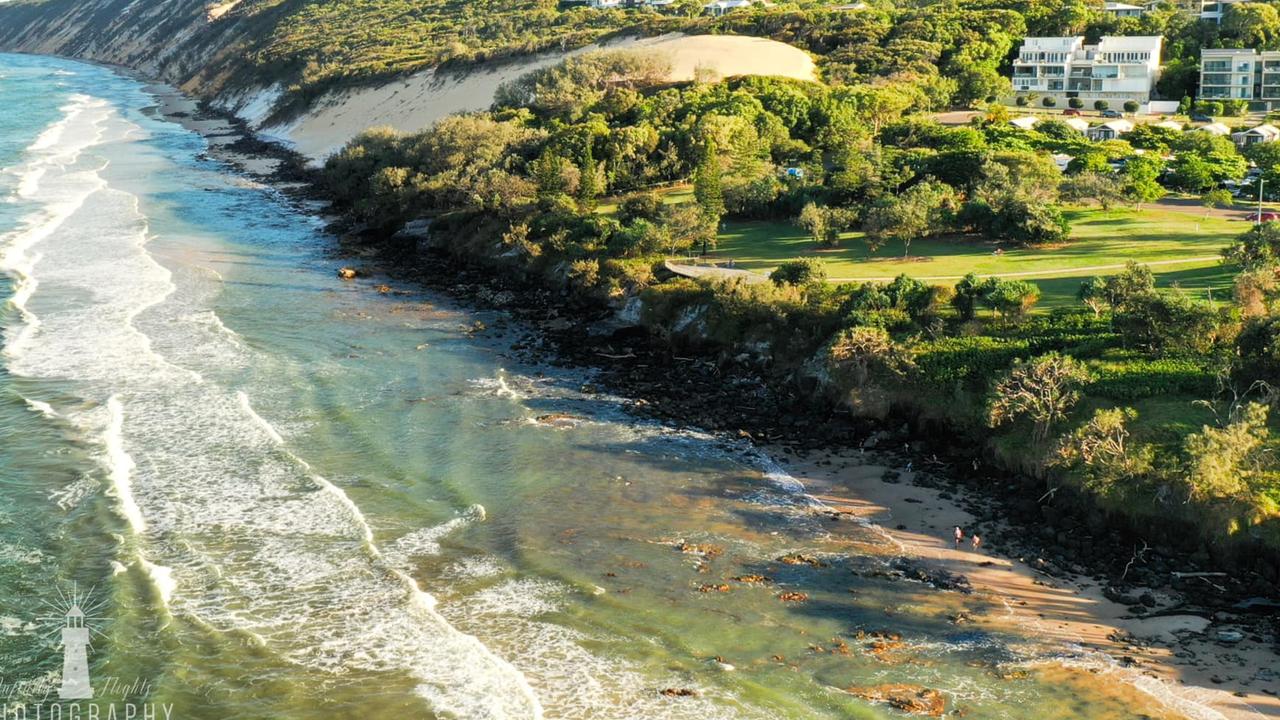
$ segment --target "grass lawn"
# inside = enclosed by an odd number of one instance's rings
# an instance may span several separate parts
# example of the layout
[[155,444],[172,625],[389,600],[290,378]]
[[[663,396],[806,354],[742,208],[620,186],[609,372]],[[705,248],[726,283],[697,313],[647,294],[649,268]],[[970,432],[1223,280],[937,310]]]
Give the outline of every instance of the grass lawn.
[[860,232],[845,233],[839,248],[821,249],[803,231],[786,222],[726,223],[715,257],[735,260],[736,267],[766,273],[784,261],[798,257],[823,258],[832,281],[886,280],[903,273],[929,282],[952,283],[968,272],[1019,277],[1041,284],[1046,306],[1072,301],[1082,277],[1116,273],[1129,259],[1150,264],[1161,285],[1178,285],[1222,298],[1221,292],[1229,292],[1232,272],[1217,261],[1220,250],[1248,228],[1246,223],[1156,207],[1148,209],[1074,209],[1066,213],[1072,225],[1072,242],[1053,248],[1008,248],[997,256],[995,243],[972,239],[935,239],[912,242],[910,258],[903,259],[901,246],[887,246],[871,253],[862,241]]

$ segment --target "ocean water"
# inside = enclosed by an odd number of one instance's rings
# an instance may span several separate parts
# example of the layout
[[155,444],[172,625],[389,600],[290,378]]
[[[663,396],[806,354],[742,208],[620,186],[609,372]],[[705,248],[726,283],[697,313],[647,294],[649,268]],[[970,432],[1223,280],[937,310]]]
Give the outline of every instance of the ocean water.
[[[146,87],[109,69],[50,58],[0,54],[0,692],[10,708],[54,705],[63,668],[62,616],[74,601],[90,615],[89,671],[99,708],[133,702],[171,704],[173,718],[877,718],[901,715],[846,693],[848,687],[904,682],[938,689],[969,718],[1083,718],[1178,717],[1172,710],[1108,675],[1106,663],[1073,648],[1041,645],[1032,633],[965,631],[946,622],[957,611],[999,611],[990,602],[888,577],[881,570],[895,551],[873,527],[831,528],[818,503],[769,458],[738,441],[635,421],[619,399],[585,392],[590,375],[521,364],[509,349],[519,332],[498,312],[479,312],[413,289],[381,296],[370,281],[343,283],[320,221],[206,156],[202,138],[158,116]],[[859,630],[900,632],[903,644],[888,656],[868,652]],[[822,567],[776,562],[792,551],[822,559]],[[536,417],[566,413],[579,420],[549,426]],[[766,574],[774,583],[754,586],[730,578]],[[784,589],[808,593],[803,604],[780,601]]]

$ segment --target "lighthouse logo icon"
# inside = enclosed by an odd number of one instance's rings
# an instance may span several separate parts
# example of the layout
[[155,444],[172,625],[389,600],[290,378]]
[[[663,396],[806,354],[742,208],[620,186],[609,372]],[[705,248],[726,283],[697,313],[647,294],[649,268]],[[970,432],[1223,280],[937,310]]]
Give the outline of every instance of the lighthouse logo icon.
[[59,689],[59,698],[63,700],[83,700],[92,699],[94,694],[89,675],[88,656],[92,648],[91,633],[96,632],[91,625],[102,619],[91,615],[101,607],[101,603],[94,600],[92,590],[82,594],[76,588],[68,595],[59,589],[59,603],[45,602],[57,614],[47,618],[47,622],[55,626],[54,632],[60,632],[63,655],[62,679]]
[[73,605],[65,614],[65,625],[62,629],[62,642],[64,654],[62,680],[59,693],[60,699],[67,700],[91,699],[93,695],[88,669],[88,649],[90,645],[89,630],[85,625],[85,615],[79,605]]

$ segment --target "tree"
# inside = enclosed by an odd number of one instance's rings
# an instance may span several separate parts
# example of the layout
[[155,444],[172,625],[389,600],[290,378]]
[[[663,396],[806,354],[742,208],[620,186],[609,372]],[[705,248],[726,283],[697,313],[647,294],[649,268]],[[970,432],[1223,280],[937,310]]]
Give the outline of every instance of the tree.
[[540,197],[573,194],[577,192],[580,181],[580,171],[563,157],[548,146],[531,166],[532,177],[537,186]]
[[1107,303],[1114,309],[1122,308],[1134,300],[1145,297],[1154,293],[1154,276],[1149,267],[1131,260],[1127,262],[1125,270],[1106,279],[1104,291]]
[[1101,316],[1101,311],[1107,304],[1107,281],[1101,277],[1095,276],[1082,283],[1077,293],[1077,298],[1093,312],[1095,317]]
[[1094,101],[1093,105],[1094,109],[1100,112],[1104,111],[1109,109],[1109,105],[1108,101],[1099,99]]
[[1280,257],[1280,223],[1262,223],[1253,227],[1238,237],[1234,244],[1223,250],[1223,256],[1226,261],[1239,264],[1243,270],[1248,271],[1274,267]]
[[1188,95],[1184,95],[1179,102],[1177,110],[1177,115],[1187,115],[1190,113],[1192,106],[1192,100]]
[[1128,346],[1141,348],[1153,353],[1202,355],[1211,351],[1218,329],[1218,317],[1213,307],[1208,303],[1194,300],[1182,293],[1164,294],[1148,292],[1130,298],[1115,309],[1112,316],[1112,324]]
[[1206,209],[1206,218],[1213,209],[1231,208],[1234,204],[1234,199],[1229,190],[1221,189],[1205,192],[1201,199],[1202,204]]
[[1280,16],[1274,6],[1258,2],[1242,2],[1226,4],[1220,24],[1220,31],[1225,35],[1237,39],[1245,47],[1257,47],[1272,48],[1280,38]]
[[781,264],[768,276],[777,285],[789,284],[795,286],[804,286],[825,282],[827,275],[824,264],[816,258],[798,258]]
[[833,340],[828,349],[828,361],[832,368],[849,379],[854,387],[861,388],[866,385],[873,370],[878,367],[896,370],[899,362],[895,355],[896,345],[884,328],[859,326],[841,331]]
[[928,179],[911,187],[896,197],[888,198],[869,210],[863,224],[868,244],[874,248],[890,241],[902,242],[904,250],[904,258],[909,256],[910,243],[915,239],[939,232],[947,227],[956,201],[955,191],[949,186],[932,179]]
[[1131,434],[1127,425],[1137,419],[1138,413],[1131,408],[1101,408],[1096,410],[1090,420],[1062,438],[1051,464],[1075,469],[1084,481],[1084,486],[1104,497],[1119,495],[1129,482],[1152,471],[1155,456],[1154,449],[1147,444],[1132,449],[1129,444]]
[[955,293],[950,301],[956,309],[961,319],[966,321],[974,319],[978,306],[981,302],[983,294],[983,283],[975,273],[969,272],[954,286]]
[[999,312],[1002,318],[1022,318],[1038,300],[1040,296],[1040,290],[1038,286],[1028,281],[996,279],[992,278],[988,280],[983,299],[994,311]]
[[825,247],[836,247],[839,243],[840,235],[852,225],[855,217],[852,211],[841,208],[826,207],[810,202],[805,205],[796,221],[798,225],[808,231],[817,243]]
[[1029,101],[1028,97],[1025,95],[1017,95],[1015,98],[1015,104],[1019,107],[1025,107],[1028,105]]
[[1124,199],[1121,185],[1118,179],[1109,172],[1083,171],[1064,178],[1060,186],[1060,195],[1065,200],[1073,202],[1094,202],[1105,210]]
[[604,182],[602,165],[595,163],[592,145],[592,140],[589,136],[586,141],[581,164],[578,197],[580,207],[587,211],[592,211],[596,206],[597,198],[603,190]]
[[1187,436],[1184,441],[1184,450],[1187,456],[1187,479],[1193,499],[1203,502],[1224,502],[1230,504],[1248,504],[1276,483],[1275,459],[1266,446],[1270,435],[1267,423],[1269,409],[1266,404],[1250,402],[1232,412],[1229,423],[1222,427],[1203,426],[1201,432]]
[[1051,108],[1056,106],[1056,99],[1052,96],[1045,96],[1042,100],[1042,104],[1044,107]]
[[[707,226],[717,229],[725,210],[721,178],[722,171],[714,140],[707,139],[703,144],[700,158],[694,173],[694,197],[703,217],[704,222]],[[707,243],[704,238],[704,252]]]
[[995,385],[988,400],[987,417],[990,427],[997,427],[1024,417],[1033,423],[1033,438],[1038,444],[1046,440],[1053,425],[1064,419],[1080,398],[1078,387],[1090,379],[1088,371],[1072,357],[1055,353],[1050,353],[1027,361],[1017,360],[1012,367]]
[[1072,97],[1068,99],[1068,104],[1070,108],[1076,109],[1080,109],[1084,107],[1084,101],[1078,97]]
[[1146,202],[1151,202],[1162,197],[1167,191],[1159,184],[1158,180],[1163,171],[1163,162],[1157,158],[1147,155],[1136,155],[1127,161],[1122,172],[1123,188],[1126,197],[1139,207]]
[[1128,100],[1123,103],[1123,108],[1126,113],[1137,113],[1140,108],[1140,104],[1136,101],[1132,100]]

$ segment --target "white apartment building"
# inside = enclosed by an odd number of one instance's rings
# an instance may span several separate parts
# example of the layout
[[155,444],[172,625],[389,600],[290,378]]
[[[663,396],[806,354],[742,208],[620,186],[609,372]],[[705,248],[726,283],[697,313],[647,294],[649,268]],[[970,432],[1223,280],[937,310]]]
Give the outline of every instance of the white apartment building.
[[1280,51],[1259,51],[1252,49],[1203,49],[1201,56],[1199,100],[1243,99],[1249,102],[1251,109],[1273,109],[1280,106]]
[[1199,0],[1199,19],[1212,21],[1216,23],[1220,23],[1227,7],[1235,2],[1240,2],[1245,0]]
[[1160,71],[1160,56],[1162,40],[1161,36],[1106,36],[1096,45],[1084,45],[1084,37],[1029,37],[1025,39],[1013,66],[1012,86],[1016,93],[1034,92],[1059,98],[1078,97],[1086,101],[1102,99],[1121,102],[1132,99],[1143,104],[1149,99]]

